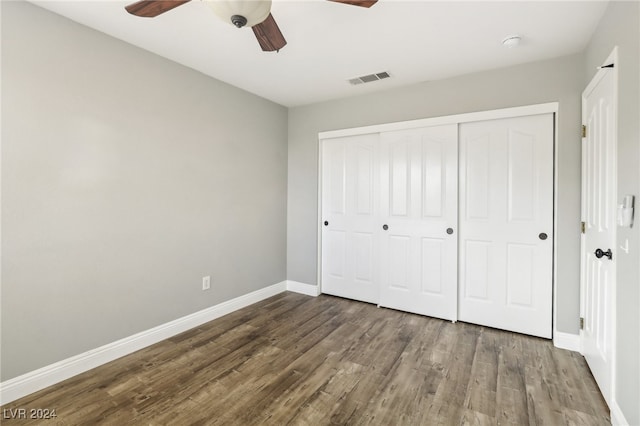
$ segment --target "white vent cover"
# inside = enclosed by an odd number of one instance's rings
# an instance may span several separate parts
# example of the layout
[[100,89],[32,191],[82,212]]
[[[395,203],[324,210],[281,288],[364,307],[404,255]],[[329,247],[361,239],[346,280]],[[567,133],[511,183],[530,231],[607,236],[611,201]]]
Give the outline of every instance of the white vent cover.
[[352,85],[356,85],[360,84],[367,83],[384,79],[391,77],[387,71],[378,73],[362,76],[350,79],[347,81]]

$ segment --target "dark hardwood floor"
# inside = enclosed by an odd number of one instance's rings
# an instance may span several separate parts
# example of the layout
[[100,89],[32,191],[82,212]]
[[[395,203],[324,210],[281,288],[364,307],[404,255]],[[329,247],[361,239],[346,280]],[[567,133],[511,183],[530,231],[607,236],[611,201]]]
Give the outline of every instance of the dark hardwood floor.
[[21,409],[55,409],[57,417],[51,421],[3,419],[1,424],[128,425],[331,425],[496,425],[609,425],[609,412],[581,355],[553,347],[550,341],[463,323],[453,323],[328,296],[314,298],[292,293],[283,293],[80,375],[2,407],[3,411]]

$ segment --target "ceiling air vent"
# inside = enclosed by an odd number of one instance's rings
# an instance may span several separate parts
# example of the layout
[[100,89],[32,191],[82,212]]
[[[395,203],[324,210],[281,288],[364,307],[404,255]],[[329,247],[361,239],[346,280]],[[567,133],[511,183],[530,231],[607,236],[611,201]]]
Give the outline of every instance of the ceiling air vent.
[[381,72],[377,73],[363,76],[347,80],[350,84],[355,85],[372,82],[388,78],[391,76],[388,72]]

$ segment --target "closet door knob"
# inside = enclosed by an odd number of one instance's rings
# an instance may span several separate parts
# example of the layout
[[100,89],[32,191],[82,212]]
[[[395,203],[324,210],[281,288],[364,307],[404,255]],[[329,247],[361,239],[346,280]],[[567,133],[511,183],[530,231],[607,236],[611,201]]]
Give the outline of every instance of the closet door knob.
[[384,231],[385,229],[385,231],[389,229],[387,228],[389,228],[387,224],[384,224],[382,227]]
[[454,233],[452,232],[454,232],[452,228],[447,228],[446,233],[450,235]]
[[540,233],[539,235],[539,239],[542,240],[546,240],[548,237],[546,233]]
[[328,226],[329,224],[329,222],[328,221],[324,221],[324,226]]

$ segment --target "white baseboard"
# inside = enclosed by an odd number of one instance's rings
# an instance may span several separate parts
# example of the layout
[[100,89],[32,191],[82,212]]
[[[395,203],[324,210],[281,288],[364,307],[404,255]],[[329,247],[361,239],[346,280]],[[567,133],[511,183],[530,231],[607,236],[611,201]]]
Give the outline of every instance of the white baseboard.
[[611,404],[610,408],[610,412],[611,422],[612,426],[630,426],[626,419],[616,400],[614,399]]
[[287,280],[286,283],[287,290],[290,291],[307,295],[316,297],[320,294],[318,285],[307,284],[299,282]]
[[555,347],[572,351],[580,352],[580,336],[577,334],[566,333],[555,331],[553,341]]
[[284,281],[273,285],[236,298],[161,325],[89,351],[66,359],[14,378],[0,383],[0,406],[8,403],[116,359],[129,354],[230,313],[285,291],[288,287],[288,282]]

